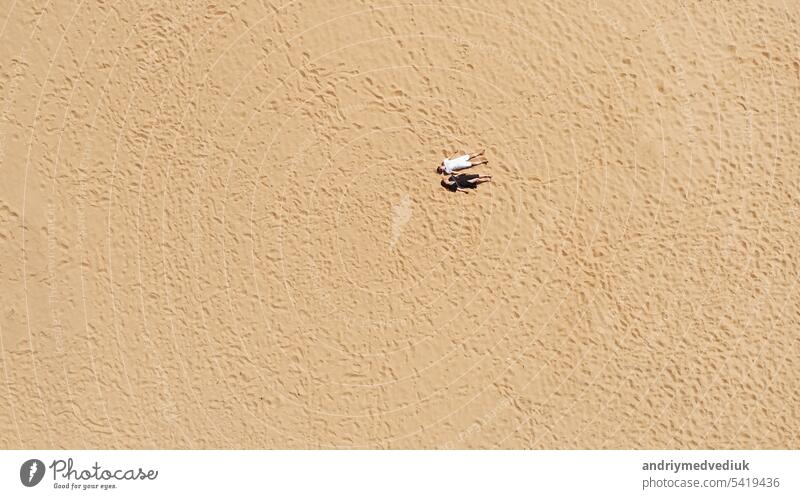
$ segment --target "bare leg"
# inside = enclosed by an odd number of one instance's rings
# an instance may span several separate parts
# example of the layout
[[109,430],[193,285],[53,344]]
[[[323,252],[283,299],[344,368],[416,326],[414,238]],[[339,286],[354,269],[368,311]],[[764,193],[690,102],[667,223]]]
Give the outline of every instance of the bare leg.
[[484,154],[485,150],[484,148],[477,153],[469,155],[469,159],[471,159],[475,158]]
[[485,160],[485,159],[478,162],[472,163],[472,166],[478,166],[486,164],[488,164],[488,160]]

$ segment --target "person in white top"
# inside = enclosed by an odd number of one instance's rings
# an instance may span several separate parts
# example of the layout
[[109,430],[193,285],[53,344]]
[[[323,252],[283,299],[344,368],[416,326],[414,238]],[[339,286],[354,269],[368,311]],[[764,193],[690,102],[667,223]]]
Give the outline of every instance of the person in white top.
[[487,164],[489,161],[484,158],[476,162],[471,161],[484,154],[485,150],[482,150],[477,153],[461,155],[453,158],[445,158],[437,168],[437,173],[450,175],[456,171],[465,169],[480,165]]

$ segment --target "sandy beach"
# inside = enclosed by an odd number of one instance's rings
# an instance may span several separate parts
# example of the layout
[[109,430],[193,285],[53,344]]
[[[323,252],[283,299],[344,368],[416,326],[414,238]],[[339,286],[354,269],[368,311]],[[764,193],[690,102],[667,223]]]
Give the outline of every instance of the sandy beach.
[[[559,448],[797,448],[800,443],[800,152],[800,5],[782,1],[469,1],[414,3],[339,1],[152,2],[1,2],[0,21],[0,448]],[[489,164],[469,172],[493,175],[493,181],[465,194],[443,190],[435,170],[445,155],[485,148]]]

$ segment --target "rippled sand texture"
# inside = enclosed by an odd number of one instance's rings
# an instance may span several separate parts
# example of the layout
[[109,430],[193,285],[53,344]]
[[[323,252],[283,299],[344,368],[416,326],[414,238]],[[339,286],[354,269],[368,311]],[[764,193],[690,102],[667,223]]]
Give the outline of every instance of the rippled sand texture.
[[[785,1],[549,2],[289,2],[111,2],[5,1],[0,6],[0,443],[1,447],[318,448],[502,448],[799,447],[800,438],[800,303],[798,289],[800,246],[800,5]],[[444,153],[486,147],[494,182],[468,194],[445,192],[433,170]]]

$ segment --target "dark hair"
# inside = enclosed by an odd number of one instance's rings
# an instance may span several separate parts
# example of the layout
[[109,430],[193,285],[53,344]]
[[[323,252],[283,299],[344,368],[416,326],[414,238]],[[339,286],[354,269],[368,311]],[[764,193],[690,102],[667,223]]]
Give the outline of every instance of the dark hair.
[[443,178],[440,182],[441,185],[446,189],[454,192],[457,191],[458,185],[456,182],[450,183],[449,184],[447,180]]

